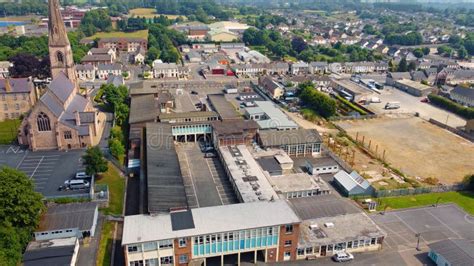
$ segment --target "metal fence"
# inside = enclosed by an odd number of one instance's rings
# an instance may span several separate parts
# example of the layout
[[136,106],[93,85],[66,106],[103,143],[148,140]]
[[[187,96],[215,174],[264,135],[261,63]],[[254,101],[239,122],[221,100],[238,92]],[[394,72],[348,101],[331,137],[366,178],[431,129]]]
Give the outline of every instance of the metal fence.
[[332,121],[350,120],[358,120],[369,119],[373,119],[379,117],[378,115],[373,114],[370,114],[366,115],[362,115],[344,116],[340,116],[330,117],[329,120]]
[[438,121],[434,119],[430,118],[428,121],[433,124],[437,126],[447,130],[460,136],[472,142],[474,142],[474,136],[471,135],[465,132]]
[[425,187],[411,188],[403,189],[381,190],[376,190],[374,193],[374,197],[392,197],[409,195],[413,195],[433,193],[437,193],[455,191],[461,191],[465,189],[465,184],[455,184],[453,185],[442,185]]

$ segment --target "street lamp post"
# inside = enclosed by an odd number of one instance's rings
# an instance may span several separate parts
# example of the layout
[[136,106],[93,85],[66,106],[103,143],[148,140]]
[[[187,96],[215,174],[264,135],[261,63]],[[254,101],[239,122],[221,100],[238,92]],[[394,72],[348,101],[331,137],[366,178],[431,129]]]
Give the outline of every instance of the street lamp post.
[[420,247],[419,244],[420,246],[420,241],[421,233],[417,233],[416,235],[415,233],[415,237],[417,237],[417,244],[416,249],[417,251],[421,251]]

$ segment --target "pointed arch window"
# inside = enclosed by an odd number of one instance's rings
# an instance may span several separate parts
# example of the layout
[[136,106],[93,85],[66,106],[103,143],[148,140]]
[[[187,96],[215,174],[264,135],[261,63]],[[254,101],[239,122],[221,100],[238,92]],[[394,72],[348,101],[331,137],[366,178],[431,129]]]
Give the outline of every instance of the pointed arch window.
[[38,115],[37,120],[37,124],[39,132],[40,131],[51,131],[51,127],[49,118],[45,113],[41,112]]
[[57,59],[58,63],[63,64],[64,64],[64,56],[62,52],[58,51],[57,54]]

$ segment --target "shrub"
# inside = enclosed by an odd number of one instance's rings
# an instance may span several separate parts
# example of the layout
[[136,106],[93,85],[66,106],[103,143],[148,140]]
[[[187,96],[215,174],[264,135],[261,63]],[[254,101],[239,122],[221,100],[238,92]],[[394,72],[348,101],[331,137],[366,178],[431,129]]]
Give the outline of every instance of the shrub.
[[466,175],[463,180],[463,182],[466,186],[466,189],[474,191],[474,174],[469,174],[471,175]]
[[474,108],[469,107],[465,107],[451,100],[441,96],[433,94],[429,94],[428,97],[431,103],[449,111],[450,111],[466,119],[474,119]]
[[424,181],[426,183],[432,185],[436,185],[440,182],[439,181],[437,178],[433,177],[427,177],[429,178],[425,178]]
[[117,139],[111,139],[109,142],[109,146],[110,152],[114,157],[120,160],[124,155],[125,153],[125,149],[122,143]]
[[353,110],[357,112],[361,115],[367,115],[367,112],[363,110],[351,102],[344,98],[338,95],[336,95],[336,98],[343,104]]

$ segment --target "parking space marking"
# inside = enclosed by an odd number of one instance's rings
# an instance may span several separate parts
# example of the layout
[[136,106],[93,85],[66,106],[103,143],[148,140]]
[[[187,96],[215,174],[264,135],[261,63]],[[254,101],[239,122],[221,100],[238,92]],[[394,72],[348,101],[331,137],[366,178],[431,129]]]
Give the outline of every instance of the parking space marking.
[[[208,159],[204,159],[206,160],[206,163],[209,169],[214,182],[214,183],[216,182],[215,179],[214,174],[212,172],[211,168],[209,164],[209,160]],[[224,205],[223,199],[221,194],[218,188],[217,189],[217,185],[216,188],[218,193],[218,195],[222,205]],[[214,184],[216,185],[218,184]]]
[[[189,170],[189,174],[191,182],[193,189],[194,195],[195,193],[195,196],[197,192],[196,187],[194,183],[193,177],[191,172],[190,169],[189,161],[186,153],[184,153],[184,158],[186,162],[187,166]],[[199,207],[199,203],[196,195],[196,200],[197,207]]]
[[30,177],[33,177],[37,170],[44,158],[43,156],[38,163],[38,164],[33,172]]

